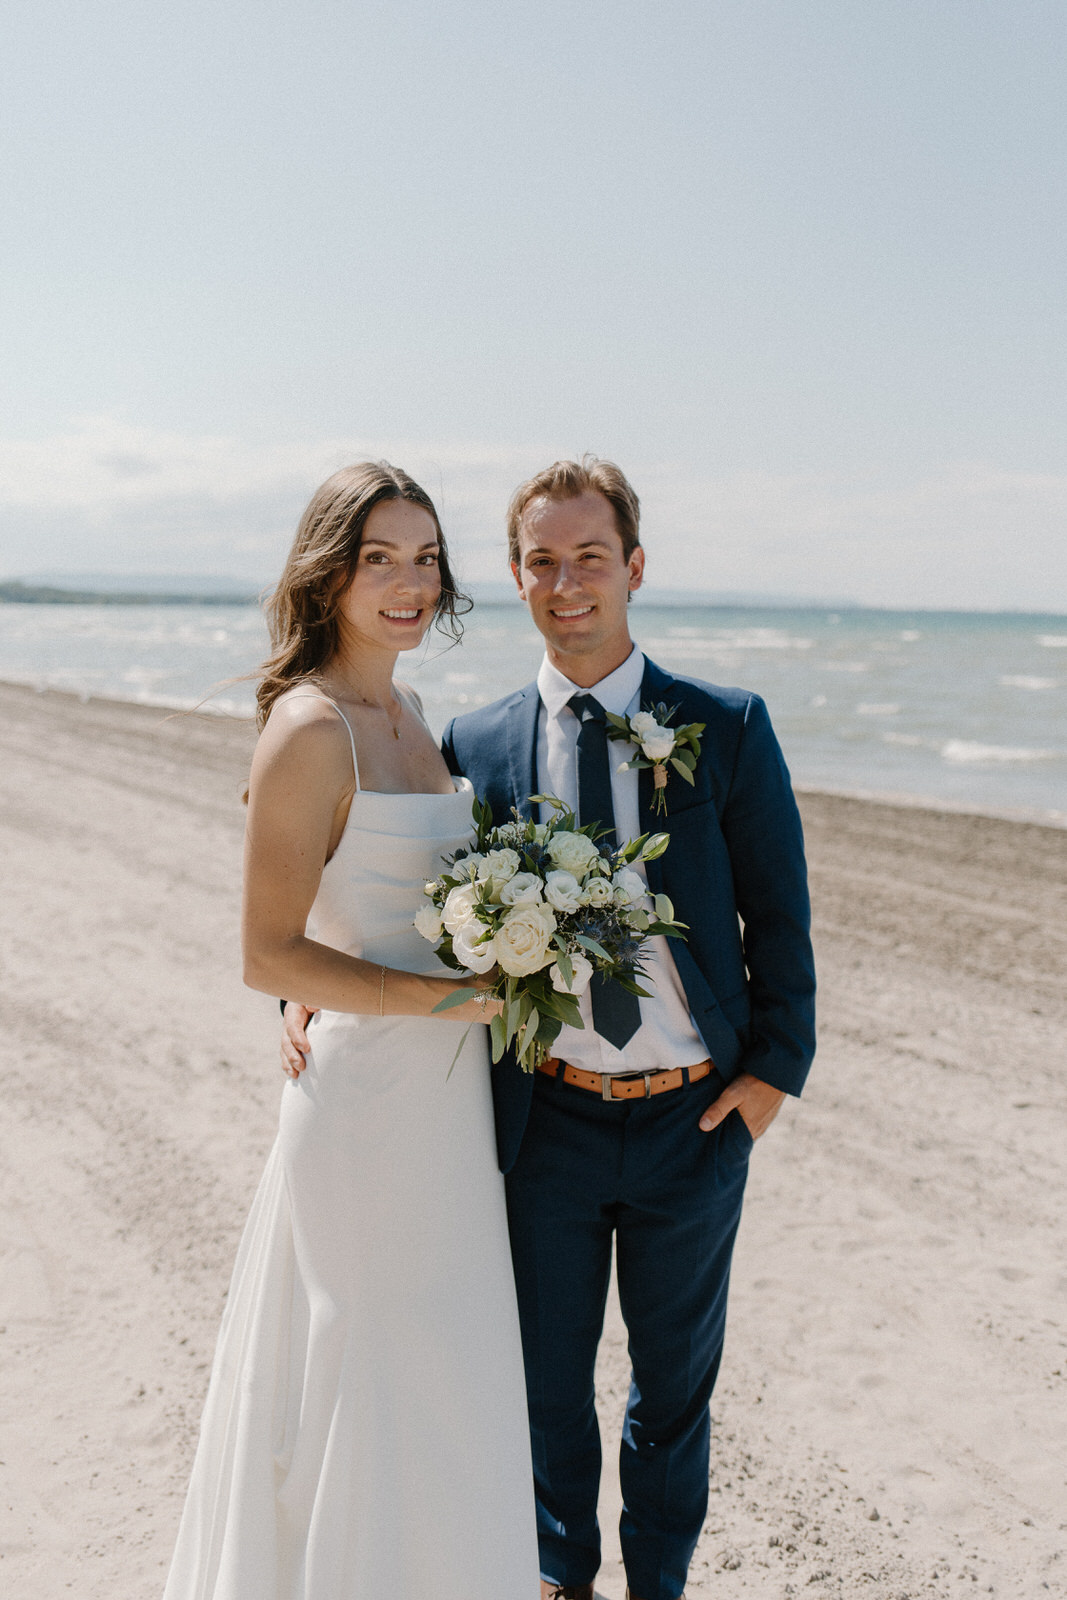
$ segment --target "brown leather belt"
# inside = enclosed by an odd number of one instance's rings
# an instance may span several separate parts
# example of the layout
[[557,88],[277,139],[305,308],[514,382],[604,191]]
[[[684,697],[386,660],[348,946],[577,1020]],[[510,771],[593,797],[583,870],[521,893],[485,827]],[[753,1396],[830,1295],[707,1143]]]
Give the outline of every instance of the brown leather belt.
[[698,1081],[710,1074],[714,1064],[708,1059],[687,1068],[660,1070],[629,1075],[615,1075],[585,1070],[564,1062],[557,1058],[548,1058],[537,1066],[537,1070],[555,1079],[560,1079],[567,1084],[599,1094],[603,1100],[646,1098],[678,1089],[689,1083]]

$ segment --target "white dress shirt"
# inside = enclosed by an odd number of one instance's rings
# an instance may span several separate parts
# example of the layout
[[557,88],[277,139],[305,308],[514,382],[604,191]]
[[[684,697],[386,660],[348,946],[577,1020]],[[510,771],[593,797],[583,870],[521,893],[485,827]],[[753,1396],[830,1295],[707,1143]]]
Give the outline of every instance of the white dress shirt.
[[[652,997],[640,1000],[641,1025],[621,1051],[594,1031],[589,992],[579,1001],[585,1028],[563,1027],[553,1048],[556,1055],[576,1066],[603,1073],[627,1073],[694,1065],[707,1058],[707,1051],[693,1023],[683,989],[665,937],[660,936],[646,942],[643,959],[646,977],[639,981]],[[574,693],[589,693],[612,715],[631,715],[639,710],[645,658],[636,646],[623,664],[597,684],[582,690],[544,658],[536,681],[541,700],[537,741],[537,773],[539,792],[556,796],[577,813],[578,804],[577,741],[580,722],[568,703]],[[631,744],[613,741],[608,746],[616,834],[619,845],[641,834],[637,772],[616,769],[637,753]],[[542,804],[540,820],[547,821],[552,808]],[[644,864],[634,868],[646,878]]]

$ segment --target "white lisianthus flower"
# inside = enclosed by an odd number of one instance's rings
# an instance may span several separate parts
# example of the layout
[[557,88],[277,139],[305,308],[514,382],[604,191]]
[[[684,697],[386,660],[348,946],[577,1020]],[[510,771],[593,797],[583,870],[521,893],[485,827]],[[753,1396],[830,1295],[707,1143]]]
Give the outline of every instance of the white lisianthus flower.
[[490,850],[480,862],[477,875],[480,881],[488,882],[498,889],[517,874],[520,864],[520,857],[517,851],[508,847]]
[[640,711],[629,719],[631,730],[639,742],[659,727],[654,716],[650,713]]
[[625,906],[638,904],[645,896],[647,892],[646,886],[640,875],[625,866],[615,873],[612,882],[614,900],[618,905]]
[[573,971],[572,982],[569,986],[564,978],[558,962],[553,963],[550,969],[550,975],[553,987],[557,992],[574,994],[579,997],[586,992],[594,970],[592,962],[582,953],[573,953],[570,958]]
[[671,755],[675,745],[675,736],[673,730],[661,726],[653,722],[652,728],[640,737],[640,747],[646,758],[652,761],[665,760]]
[[480,876],[480,870],[485,858],[482,854],[476,852],[472,853],[456,861],[451,869],[453,874],[460,876],[473,882]]
[[580,884],[572,873],[561,870],[554,870],[546,875],[544,894],[545,900],[557,911],[567,913],[577,911],[582,902]]
[[562,830],[551,837],[546,846],[547,852],[555,867],[581,877],[588,869],[590,863],[598,854],[598,847],[587,835]]
[[461,884],[450,891],[446,899],[441,913],[444,926],[450,934],[455,935],[463,925],[471,919],[476,898],[476,890],[473,884]]
[[421,936],[431,942],[435,942],[441,937],[443,930],[443,923],[441,913],[433,904],[428,904],[421,907],[415,915],[414,924]]
[[496,958],[502,969],[511,976],[526,976],[547,965],[550,958],[549,942],[554,928],[554,919],[546,906],[524,903],[515,906],[499,927],[494,938]]
[[507,905],[532,904],[542,901],[542,886],[540,878],[536,874],[527,872],[525,873],[515,873],[499,890],[500,903]]
[[613,903],[614,893],[612,884],[604,876],[597,876],[590,879],[585,885],[581,893],[581,904],[595,907],[603,907]]
[[453,937],[453,952],[457,960],[470,971],[479,974],[487,972],[496,964],[497,956],[494,938],[490,937],[481,942],[490,931],[478,918],[472,917]]

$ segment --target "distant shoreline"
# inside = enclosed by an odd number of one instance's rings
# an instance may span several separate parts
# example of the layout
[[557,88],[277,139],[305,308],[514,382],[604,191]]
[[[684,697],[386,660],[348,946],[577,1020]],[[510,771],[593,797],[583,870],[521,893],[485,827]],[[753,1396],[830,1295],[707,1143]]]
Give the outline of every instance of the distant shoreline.
[[[1018,618],[1028,617],[1062,623],[1067,622],[1067,611],[1012,608],[1002,610],[908,606],[878,606],[855,601],[741,594],[690,593],[668,588],[660,591],[648,586],[635,598],[639,607],[649,608],[752,612],[857,614],[893,617]],[[0,604],[142,606],[258,606],[264,590],[233,592],[75,588],[10,579],[0,581]],[[521,608],[523,601],[506,584],[467,585],[472,601],[479,607]]]

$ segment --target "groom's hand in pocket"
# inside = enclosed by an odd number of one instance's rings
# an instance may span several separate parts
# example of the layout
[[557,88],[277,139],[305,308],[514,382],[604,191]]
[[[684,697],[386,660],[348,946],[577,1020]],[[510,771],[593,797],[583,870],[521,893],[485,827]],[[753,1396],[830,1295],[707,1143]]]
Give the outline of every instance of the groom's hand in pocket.
[[308,1022],[314,1013],[300,1003],[288,1002],[284,1008],[282,1033],[280,1050],[283,1069],[287,1076],[296,1079],[306,1066],[306,1057],[311,1050],[306,1031]]
[[750,1074],[742,1073],[730,1083],[702,1115],[699,1125],[702,1131],[711,1131],[725,1119],[731,1110],[738,1109],[753,1139],[757,1139],[764,1133],[776,1116],[785,1097],[784,1093]]

